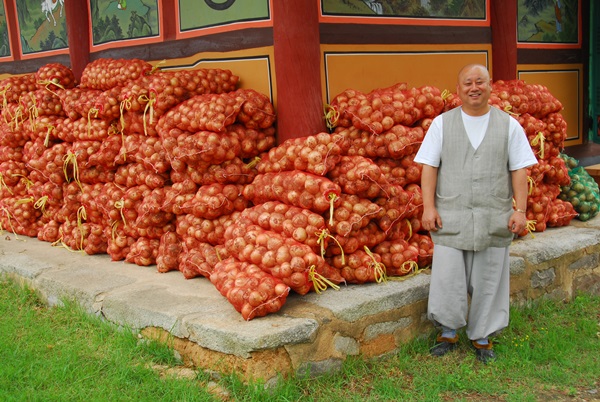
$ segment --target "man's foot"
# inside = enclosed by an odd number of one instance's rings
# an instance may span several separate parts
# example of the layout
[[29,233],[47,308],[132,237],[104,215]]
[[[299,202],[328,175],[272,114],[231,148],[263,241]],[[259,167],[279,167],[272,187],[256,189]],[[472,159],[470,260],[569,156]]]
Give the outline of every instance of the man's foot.
[[458,334],[451,338],[442,337],[441,334],[437,336],[436,341],[437,343],[430,350],[431,355],[435,356],[440,357],[455,349],[458,345]]
[[474,346],[477,360],[485,364],[495,360],[496,356],[493,350],[492,343],[490,342],[487,344],[480,344],[475,341],[472,341],[472,345]]

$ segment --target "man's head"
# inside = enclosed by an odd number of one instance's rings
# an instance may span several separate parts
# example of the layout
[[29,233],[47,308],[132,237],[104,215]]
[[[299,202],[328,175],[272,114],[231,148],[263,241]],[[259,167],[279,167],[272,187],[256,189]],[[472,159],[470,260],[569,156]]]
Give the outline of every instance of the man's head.
[[485,66],[477,64],[471,64],[462,68],[458,74],[457,89],[457,93],[463,103],[462,107],[464,112],[470,115],[477,116],[487,113],[489,109],[488,101],[491,94],[491,85],[489,73]]

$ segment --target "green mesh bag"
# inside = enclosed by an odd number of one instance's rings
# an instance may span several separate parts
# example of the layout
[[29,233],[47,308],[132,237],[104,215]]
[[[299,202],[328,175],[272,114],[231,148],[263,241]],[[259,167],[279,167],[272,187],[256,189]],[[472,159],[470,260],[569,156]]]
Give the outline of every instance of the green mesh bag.
[[561,187],[561,192],[558,197],[561,200],[570,202],[578,214],[577,219],[581,221],[586,221],[596,216],[600,208],[600,193],[598,185],[591,175],[582,167],[576,159],[561,153],[560,156],[566,163],[571,181],[570,185]]

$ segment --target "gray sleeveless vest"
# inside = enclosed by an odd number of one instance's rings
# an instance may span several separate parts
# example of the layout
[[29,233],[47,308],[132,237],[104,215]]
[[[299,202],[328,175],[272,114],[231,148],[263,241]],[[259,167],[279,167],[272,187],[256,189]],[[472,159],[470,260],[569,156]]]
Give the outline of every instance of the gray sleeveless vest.
[[479,251],[489,247],[508,247],[514,237],[507,227],[512,212],[512,183],[508,165],[508,155],[509,115],[492,106],[489,124],[484,139],[476,151],[471,144],[462,121],[461,108],[456,108],[443,115],[443,139],[441,161],[438,170],[435,204],[442,221],[443,228],[431,233],[434,243],[459,249]]

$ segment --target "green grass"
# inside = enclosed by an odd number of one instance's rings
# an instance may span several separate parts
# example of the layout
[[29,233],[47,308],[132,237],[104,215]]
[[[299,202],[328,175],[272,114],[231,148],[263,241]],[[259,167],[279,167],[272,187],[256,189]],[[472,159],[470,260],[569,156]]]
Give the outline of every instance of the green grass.
[[213,376],[198,370],[192,378],[164,375],[166,368],[177,369],[183,366],[169,346],[143,340],[130,331],[119,329],[82,311],[76,304],[65,301],[62,307],[47,308],[33,290],[19,286],[0,276],[0,401],[310,401],[495,401],[598,400],[600,393],[600,297],[581,294],[568,303],[545,300],[511,310],[511,325],[497,340],[496,349],[499,360],[487,365],[477,362],[464,334],[460,334],[461,344],[457,351],[441,358],[434,358],[427,354],[435,335],[410,341],[396,354],[370,360],[354,357],[347,359],[340,371],[316,378],[298,375],[267,386],[261,382],[245,383],[235,375]]

